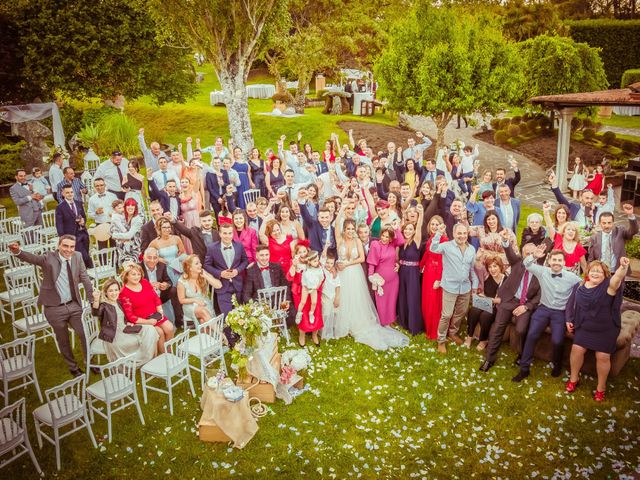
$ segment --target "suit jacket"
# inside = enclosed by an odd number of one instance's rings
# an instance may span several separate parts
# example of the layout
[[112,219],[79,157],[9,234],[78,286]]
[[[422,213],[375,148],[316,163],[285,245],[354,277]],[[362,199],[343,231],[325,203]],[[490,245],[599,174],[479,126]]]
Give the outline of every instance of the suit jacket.
[[[420,178],[420,184],[421,184],[426,180],[428,175],[429,175],[429,171],[425,168],[422,170],[422,174]],[[434,173],[436,177],[439,176],[445,176],[445,172],[439,169],[435,169]],[[434,184],[435,182],[435,177],[433,180]]]
[[[309,212],[306,204],[299,204],[300,208],[300,212],[304,221],[305,228],[307,229],[309,242],[312,250],[321,253],[324,248],[324,244],[322,241],[322,235],[324,230],[319,221],[313,218]],[[335,230],[333,226],[329,227],[331,234],[331,244],[329,249],[335,251],[336,249],[336,243]]]
[[[513,299],[515,296],[526,271],[524,266],[522,257],[515,253],[510,246],[504,249],[508,261],[511,266],[511,273],[503,282],[498,291],[497,296],[501,299],[503,303]],[[537,277],[530,272],[525,305],[530,312],[539,304],[541,295],[540,285]]]
[[[514,176],[505,179],[504,184],[510,187],[511,193],[510,191],[510,196],[515,199],[515,189],[516,185],[520,182],[521,178],[521,174],[519,169],[514,171]],[[498,185],[497,182],[493,182],[492,186],[497,198],[497,189]]]
[[[158,200],[166,213],[170,211],[170,197],[168,193],[163,190],[159,190],[156,185],[154,180],[148,180],[149,190],[149,195],[151,200]],[[178,208],[178,217],[181,216],[181,203],[179,197],[177,202]]]
[[42,213],[42,204],[38,201],[30,199],[31,192],[20,184],[16,182],[15,184],[10,187],[9,191],[11,198],[18,208],[20,219],[28,226],[32,226],[36,224]]
[[[619,265],[619,261],[621,257],[626,256],[625,241],[632,239],[635,234],[638,233],[638,222],[636,218],[629,220],[629,227],[618,226],[614,226],[611,235],[612,249],[616,259],[616,263],[615,268],[617,269]],[[602,232],[600,231],[590,237],[591,244],[588,253],[588,261],[598,260],[602,260]]]
[[218,176],[214,173],[208,172],[205,177],[205,188],[209,191],[210,195],[210,200],[212,204],[215,202],[218,206],[218,201],[221,196],[225,195],[225,187],[231,183],[229,178],[228,171],[222,170],[223,185],[219,185]]
[[[86,232],[86,228],[83,226],[81,227],[76,221],[76,215],[66,200],[64,200],[56,207],[55,214],[55,223],[57,232],[60,237],[65,234],[69,234],[77,236],[80,232]],[[84,220],[86,225],[86,215],[82,203],[74,200],[74,202],[78,216],[81,216]]]
[[328,172],[328,167],[326,162],[321,161],[319,162],[314,164],[316,168],[316,175],[320,175]]
[[[167,267],[164,263],[158,262],[156,269],[156,275],[157,281],[163,283],[167,283],[173,287],[175,287],[172,282],[168,274]],[[164,303],[171,298],[171,288],[160,292],[160,298],[162,303]],[[143,262],[141,266],[143,271],[143,276],[146,280],[150,281],[147,269]]]
[[[565,205],[569,208],[571,220],[574,220],[579,211],[580,211],[581,207],[580,203],[576,202],[570,202],[562,193],[559,188],[556,187],[551,189],[559,203]],[[598,206],[594,204],[592,214],[595,219],[597,211]]]
[[248,259],[241,243],[233,241],[232,246],[234,250],[234,257],[231,265],[231,269],[238,270],[239,275],[230,280],[221,278],[221,272],[228,269],[226,262],[222,253],[222,246],[221,242],[214,242],[207,247],[204,265],[205,270],[222,282],[222,287],[217,290],[217,294],[231,294],[235,293],[239,295],[242,293],[242,272],[248,267]]
[[[253,263],[248,269],[243,283],[242,300],[245,303],[252,299],[257,301],[258,295],[258,290],[265,288],[264,283],[259,265],[257,263]],[[276,287],[289,286],[284,273],[280,264],[271,262],[269,264],[269,270],[272,287]],[[287,291],[287,298],[290,299],[290,288]]]
[[[181,222],[177,222],[173,224],[176,232],[190,239],[193,251],[200,259],[202,264],[204,264],[207,251],[207,248],[201,228],[197,227],[187,227]],[[212,242],[220,242],[220,237],[218,231],[212,229]]]
[[[503,223],[503,226],[510,229],[516,234],[517,227],[519,223],[521,211],[521,204],[520,200],[515,198],[511,198],[510,201],[513,211],[513,225],[507,225]],[[499,198],[496,198],[495,204],[496,210],[500,209],[503,219],[504,217],[504,209],[501,207]]]
[[[56,280],[60,273],[62,265],[57,251],[49,252],[43,255],[36,255],[22,250],[16,257],[28,263],[41,267],[43,273],[43,277],[41,285],[39,289],[38,304],[45,306],[57,306],[61,304],[60,297],[56,288]],[[71,268],[73,284],[75,292],[75,298],[80,301],[79,283],[83,284],[88,299],[92,298],[93,289],[92,282],[86,270],[81,253],[76,251],[71,258]]]

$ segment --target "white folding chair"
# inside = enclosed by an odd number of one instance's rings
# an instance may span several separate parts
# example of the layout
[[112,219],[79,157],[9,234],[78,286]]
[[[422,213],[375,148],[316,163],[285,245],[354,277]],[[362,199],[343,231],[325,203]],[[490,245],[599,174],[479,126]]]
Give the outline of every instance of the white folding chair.
[[287,321],[288,311],[281,308],[283,303],[287,301],[287,286],[281,287],[271,287],[258,290],[258,300],[267,304],[274,314],[274,318],[272,320],[272,327],[277,327],[281,329],[287,344],[290,344],[289,330],[288,332]]
[[[109,444],[112,440],[112,414],[124,409],[132,405],[136,407],[142,426],[145,422],[137,395],[136,380],[136,362],[134,353],[107,364],[101,367],[101,380],[87,387],[87,400],[91,421],[94,422],[94,412],[107,420]],[[106,407],[106,413],[95,405],[96,401],[103,402]],[[120,403],[113,409],[111,405]]]
[[21,234],[22,248],[23,249],[27,246],[31,246],[36,245],[40,246],[41,240],[41,233],[43,228],[40,224],[27,227],[23,227],[20,233]]
[[[2,381],[2,391],[0,393],[4,398],[5,407],[9,404],[9,392],[34,384],[40,401],[42,401],[42,397],[35,369],[34,353],[35,349],[35,336],[31,335],[24,338],[17,339],[11,342],[0,345],[0,378]],[[9,384],[20,379],[20,384],[10,387]]]
[[49,323],[44,315],[42,308],[37,302],[36,297],[23,302],[25,317],[13,321],[13,330],[14,338],[19,338],[24,335],[28,336],[33,335],[38,340],[43,340],[46,344],[47,338],[52,337],[59,353],[59,347],[52,327]]
[[[39,448],[43,446],[42,437],[55,446],[57,470],[61,470],[60,449],[60,440],[84,428],[88,431],[93,447],[97,448],[96,441],[90,425],[86,405],[86,377],[82,375],[45,391],[46,403],[35,409],[33,413]],[[54,438],[49,437],[43,430],[44,426],[51,427]],[[69,430],[63,433],[60,432],[65,426],[70,426]]]
[[[15,273],[19,271],[26,272],[35,272],[35,266],[26,262],[25,262],[16,256],[10,254],[7,263],[7,267],[3,273]],[[24,250],[26,251],[33,250],[32,246],[28,246]]]
[[50,210],[42,213],[43,226],[41,233],[43,243],[48,243],[55,238],[57,242],[58,235],[57,230],[55,224],[55,210]]
[[88,382],[92,366],[93,367],[100,367],[100,363],[94,360],[94,358],[103,355],[107,356],[103,341],[98,337],[100,329],[97,318],[93,316],[90,308],[84,308],[82,315],[82,320],[84,333],[87,346],[86,367],[86,376]]
[[8,453],[13,454],[9,458],[0,460],[0,468],[9,464],[26,453],[28,453],[39,475],[43,473],[37,461],[29,440],[26,421],[26,417],[25,398],[22,398],[12,404],[0,410],[0,457],[4,457]]
[[[173,387],[185,380],[187,380],[193,396],[195,397],[195,393],[190,372],[187,349],[185,344],[190,336],[188,331],[173,338],[165,343],[165,352],[147,363],[141,368],[141,373],[143,396],[145,404],[147,403],[147,389],[167,394],[169,398],[170,414],[173,415]],[[165,390],[161,388],[147,385],[147,376],[150,380],[157,378],[165,381],[167,389]],[[173,381],[174,376],[178,379]]]
[[0,220],[0,233],[2,234],[3,240],[6,244],[16,241],[20,241],[21,237],[20,233],[23,227],[22,220],[18,217],[11,217]]
[[20,270],[13,272],[9,272],[5,271],[3,275],[7,291],[0,292],[0,312],[3,323],[5,322],[5,313],[9,314],[10,318],[16,318],[16,311],[22,310],[24,315],[23,301],[36,297],[36,283],[35,270],[33,268],[26,270]]
[[188,354],[199,358],[199,367],[190,364],[190,368],[196,371],[200,372],[201,382],[201,388],[204,389],[206,368],[218,361],[220,362],[220,369],[227,373],[227,369],[224,357],[224,350],[222,341],[224,324],[224,313],[201,324],[196,325],[196,335],[188,339],[186,343],[186,347]]
[[245,202],[245,206],[248,203],[254,202],[260,197],[261,193],[260,189],[250,189],[243,192],[243,197]]
[[101,281],[118,276],[116,247],[110,247],[101,250],[91,249],[90,254],[94,267],[87,269],[87,273],[92,280],[95,288],[98,288]]

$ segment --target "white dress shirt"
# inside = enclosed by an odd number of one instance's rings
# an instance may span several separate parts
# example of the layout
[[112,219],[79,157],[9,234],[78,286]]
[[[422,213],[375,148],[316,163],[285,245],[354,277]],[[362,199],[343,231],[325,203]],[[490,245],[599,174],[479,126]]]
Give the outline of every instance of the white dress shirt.
[[[113,192],[122,192],[122,180],[126,180],[128,171],[128,161],[126,158],[122,158],[120,165],[118,168],[111,160],[103,161],[96,170],[93,178],[103,178],[105,182],[107,189]],[[117,170],[119,168],[123,178],[121,180]]]
[[514,213],[512,205],[510,201],[507,203],[501,201],[500,206],[500,210],[502,214],[502,217],[504,221],[504,227],[514,230]]
[[152,174],[152,179],[154,180],[156,187],[160,190],[164,189],[168,180],[175,180],[177,189],[180,190],[180,180],[176,173],[174,169],[168,169],[164,171],[160,170],[156,171]]
[[[114,193],[106,191],[102,194],[96,193],[89,198],[87,216],[92,219],[98,224],[109,222],[111,214],[113,210],[112,205],[114,201],[118,199]],[[103,213],[97,215],[96,211],[100,208],[103,208]]]
[[56,164],[51,164],[49,171],[49,182],[52,187],[52,191],[56,193],[52,186],[56,186],[65,179],[61,168]]

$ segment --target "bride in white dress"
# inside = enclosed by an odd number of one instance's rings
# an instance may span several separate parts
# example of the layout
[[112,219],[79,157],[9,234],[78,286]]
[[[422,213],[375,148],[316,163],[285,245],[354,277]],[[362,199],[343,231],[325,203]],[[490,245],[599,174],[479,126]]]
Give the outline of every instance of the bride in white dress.
[[361,266],[365,259],[363,246],[356,233],[356,222],[352,219],[344,220],[344,209],[350,201],[346,198],[336,221],[336,238],[337,242],[339,278],[344,292],[337,312],[335,330],[335,338],[340,338],[351,334],[357,342],[365,344],[376,350],[385,350],[389,348],[406,346],[409,342],[409,337],[390,327],[384,327],[380,325],[378,315],[369,293],[364,272]]

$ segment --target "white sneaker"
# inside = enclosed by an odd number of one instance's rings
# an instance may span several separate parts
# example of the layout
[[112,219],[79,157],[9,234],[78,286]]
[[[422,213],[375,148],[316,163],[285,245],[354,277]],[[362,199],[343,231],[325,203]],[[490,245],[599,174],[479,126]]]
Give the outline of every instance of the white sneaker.
[[298,312],[296,315],[295,320],[296,325],[300,324],[302,317],[302,312]]
[[309,322],[312,326],[314,324],[315,320],[313,312],[310,312],[309,315]]

